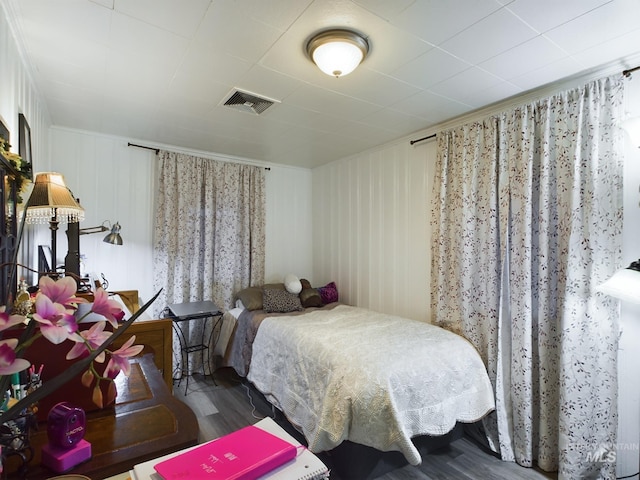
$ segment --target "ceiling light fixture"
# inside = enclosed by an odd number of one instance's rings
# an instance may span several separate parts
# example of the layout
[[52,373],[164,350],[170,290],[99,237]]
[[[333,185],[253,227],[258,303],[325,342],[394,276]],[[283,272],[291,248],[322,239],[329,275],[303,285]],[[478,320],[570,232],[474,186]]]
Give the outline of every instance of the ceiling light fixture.
[[369,44],[366,38],[359,34],[350,30],[338,29],[332,29],[320,33],[312,37],[307,44],[307,52],[309,56],[318,67],[326,74],[337,78],[351,73],[364,59],[368,53],[369,49]]

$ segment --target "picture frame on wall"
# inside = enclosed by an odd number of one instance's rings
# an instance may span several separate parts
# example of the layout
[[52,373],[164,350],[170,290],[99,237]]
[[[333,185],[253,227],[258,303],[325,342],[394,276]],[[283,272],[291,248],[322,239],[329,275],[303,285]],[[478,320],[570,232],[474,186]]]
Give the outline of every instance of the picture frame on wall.
[[10,142],[10,133],[2,117],[0,117],[0,137],[4,138],[5,142],[8,143]]
[[33,182],[32,156],[31,139],[31,132],[30,127],[24,114],[20,113],[19,116],[19,153],[24,163],[30,167],[22,170],[28,173],[27,177]]

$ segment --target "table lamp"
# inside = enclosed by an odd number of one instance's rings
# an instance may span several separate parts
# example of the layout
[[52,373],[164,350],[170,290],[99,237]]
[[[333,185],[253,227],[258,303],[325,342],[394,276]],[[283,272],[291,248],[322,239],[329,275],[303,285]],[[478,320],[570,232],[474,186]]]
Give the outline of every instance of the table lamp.
[[57,233],[59,222],[78,222],[84,219],[84,210],[77,202],[74,196],[65,183],[64,178],[61,174],[53,172],[44,172],[37,174],[32,192],[26,204],[26,213],[25,222],[30,223],[49,223],[51,234],[52,265],[50,267],[52,276],[56,276],[57,254]]

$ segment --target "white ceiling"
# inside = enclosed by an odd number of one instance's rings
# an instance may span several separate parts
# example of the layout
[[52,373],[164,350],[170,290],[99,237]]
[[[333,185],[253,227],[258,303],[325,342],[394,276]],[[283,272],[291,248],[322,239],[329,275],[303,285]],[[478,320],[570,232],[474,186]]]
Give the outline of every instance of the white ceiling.
[[[284,164],[314,167],[428,128],[455,117],[512,96],[613,62],[625,69],[640,50],[640,0],[153,0],[6,0],[10,18],[33,70],[33,77],[46,103],[54,125],[105,133],[143,141]],[[332,27],[347,27],[366,34],[371,46],[370,54],[354,73],[338,79],[323,74],[305,55],[304,47],[311,34]],[[220,105],[234,87],[279,101],[259,116]]]

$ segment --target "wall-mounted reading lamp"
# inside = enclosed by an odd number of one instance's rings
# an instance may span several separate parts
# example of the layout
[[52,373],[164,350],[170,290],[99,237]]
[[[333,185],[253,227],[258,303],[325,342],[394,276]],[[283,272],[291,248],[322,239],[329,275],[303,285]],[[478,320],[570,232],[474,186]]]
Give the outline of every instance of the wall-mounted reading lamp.
[[612,277],[596,288],[599,291],[603,293],[625,301],[640,304],[640,259],[631,263],[629,267],[617,271]]
[[[103,242],[116,245],[122,245],[123,241],[120,234],[121,226],[117,221],[112,227],[108,221],[104,221],[102,225],[96,227],[92,227],[79,229],[79,235],[98,233],[105,232],[110,230],[110,233],[104,237]],[[109,226],[105,226],[105,223],[109,224]]]
[[99,226],[80,229],[78,222],[69,223],[67,228],[68,246],[68,252],[65,258],[65,271],[80,277],[80,263],[79,240],[80,235],[83,235],[111,231],[103,238],[103,242],[115,245],[122,245],[123,241],[120,233],[121,227],[118,222],[112,225],[107,220]]

